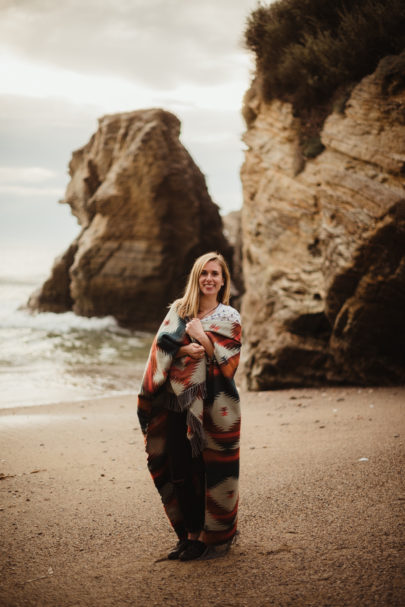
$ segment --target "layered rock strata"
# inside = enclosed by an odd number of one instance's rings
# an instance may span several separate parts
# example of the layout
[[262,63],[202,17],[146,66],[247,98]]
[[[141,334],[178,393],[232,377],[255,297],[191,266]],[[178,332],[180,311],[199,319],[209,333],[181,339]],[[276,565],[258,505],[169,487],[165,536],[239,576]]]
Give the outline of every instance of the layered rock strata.
[[218,250],[230,258],[232,250],[222,232],[222,222],[217,207],[210,198],[203,175],[179,140],[180,122],[174,115],[160,109],[151,109],[101,117],[97,131],[86,145],[73,153],[69,168],[71,179],[63,202],[69,204],[82,227],[81,233],[65,254],[56,260],[51,276],[39,291],[30,298],[29,307],[36,310],[57,312],[72,310],[79,315],[90,316],[114,315],[122,325],[143,329],[155,329],[162,317],[166,306],[182,292],[188,271],[197,256],[210,250]]
[[365,78],[355,87],[343,113],[334,113],[327,118],[320,136],[325,149],[317,158],[304,162],[299,147],[299,123],[289,104],[278,101],[264,103],[254,85],[246,97],[244,112],[249,124],[244,139],[248,149],[241,173],[244,191],[244,203],[242,217],[245,294],[242,307],[245,334],[244,365],[248,386],[255,390],[297,385],[317,385],[325,382],[366,384],[399,382],[405,380],[405,190],[405,107],[404,56],[384,58],[374,74]]

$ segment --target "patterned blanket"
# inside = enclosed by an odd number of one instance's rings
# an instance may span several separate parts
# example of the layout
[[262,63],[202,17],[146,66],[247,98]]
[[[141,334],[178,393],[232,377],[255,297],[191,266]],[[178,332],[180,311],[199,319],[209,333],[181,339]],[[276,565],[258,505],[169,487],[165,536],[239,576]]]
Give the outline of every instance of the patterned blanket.
[[211,544],[219,544],[229,541],[236,533],[238,501],[240,412],[239,396],[233,378],[239,362],[241,339],[241,328],[238,322],[205,318],[201,322],[214,347],[214,355],[208,365],[206,358],[197,360],[187,356],[175,359],[178,348],[191,342],[185,331],[186,321],[180,318],[172,306],[160,327],[152,345],[145,371],[138,400],[138,416],[145,439],[149,470],[160,494],[167,515],[178,536],[184,537],[184,523],[170,478],[167,453],[167,425],[168,409],[187,411],[188,436],[194,454],[202,453],[205,465],[206,479],[205,542]]

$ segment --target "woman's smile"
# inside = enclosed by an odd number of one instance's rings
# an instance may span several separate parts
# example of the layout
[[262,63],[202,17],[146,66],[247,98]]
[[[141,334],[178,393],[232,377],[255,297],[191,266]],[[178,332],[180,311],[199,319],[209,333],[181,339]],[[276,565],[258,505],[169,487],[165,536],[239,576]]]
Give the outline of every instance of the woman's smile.
[[214,261],[210,261],[205,264],[202,270],[201,274],[199,278],[199,286],[202,294],[210,294],[214,293],[217,294],[220,290],[224,283],[221,266],[218,262]]

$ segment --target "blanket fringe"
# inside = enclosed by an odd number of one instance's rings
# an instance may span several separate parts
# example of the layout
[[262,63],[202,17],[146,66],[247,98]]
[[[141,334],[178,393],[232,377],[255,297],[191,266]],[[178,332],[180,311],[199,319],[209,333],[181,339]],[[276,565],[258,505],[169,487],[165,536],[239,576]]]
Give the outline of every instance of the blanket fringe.
[[191,435],[189,439],[192,453],[192,457],[196,457],[202,452],[206,445],[206,440],[202,423],[192,412],[192,405],[196,398],[200,398],[204,400],[207,396],[206,382],[203,382],[189,388],[184,392],[178,396],[171,392],[169,393],[169,397],[164,404],[165,408],[179,413],[187,411],[187,424],[191,431]]
[[201,383],[190,387],[179,395],[175,395],[174,393],[170,393],[170,396],[166,405],[170,409],[174,411],[181,412],[185,411],[193,402],[196,398],[200,398],[204,400],[207,396],[207,392],[206,385],[205,381]]
[[192,434],[189,438],[192,453],[192,457],[196,457],[203,451],[206,446],[207,442],[205,436],[203,426],[199,420],[193,414],[189,408],[187,415],[187,425],[191,428]]

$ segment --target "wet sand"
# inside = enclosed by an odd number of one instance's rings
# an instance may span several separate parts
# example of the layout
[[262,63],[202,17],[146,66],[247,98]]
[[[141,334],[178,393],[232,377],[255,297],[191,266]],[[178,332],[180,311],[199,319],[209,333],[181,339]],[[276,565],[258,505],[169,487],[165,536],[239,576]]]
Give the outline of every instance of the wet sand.
[[184,563],[161,560],[175,541],[147,469],[142,437],[136,415],[136,398],[128,396],[0,411],[1,475],[0,486],[1,556],[0,605],[53,607],[188,606],[220,607],[259,606],[397,606],[405,604],[404,529],[405,488],[404,484],[405,388],[361,389],[328,388],[242,393],[243,421],[241,460],[239,538],[227,556],[217,560]]

